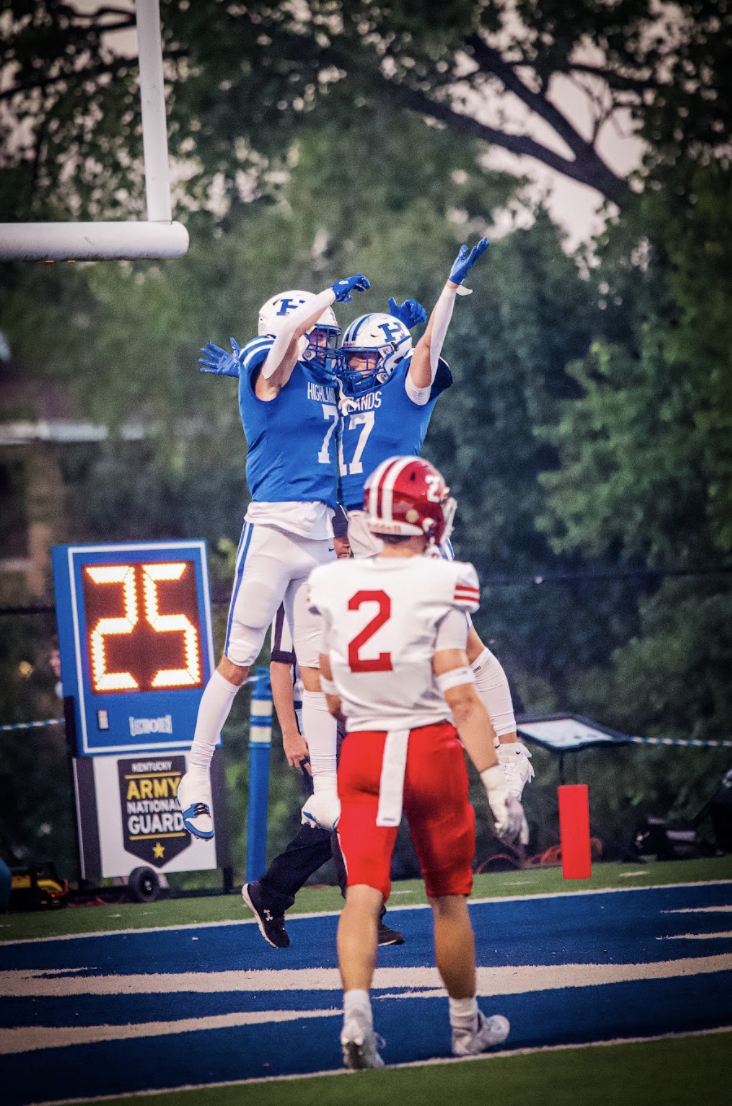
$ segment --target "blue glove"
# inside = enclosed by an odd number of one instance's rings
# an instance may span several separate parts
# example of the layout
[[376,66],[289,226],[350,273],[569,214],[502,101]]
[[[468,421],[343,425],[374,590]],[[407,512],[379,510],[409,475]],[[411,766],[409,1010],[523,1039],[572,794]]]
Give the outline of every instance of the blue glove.
[[370,282],[363,274],[358,274],[338,281],[331,287],[335,294],[335,301],[339,303],[345,303],[352,302],[353,297],[349,294],[353,291],[364,291],[370,287]]
[[210,342],[201,350],[203,357],[199,359],[200,371],[223,375],[239,377],[239,358],[241,351],[235,339],[229,338],[234,353],[230,354],[221,348]]
[[455,284],[460,285],[469,272],[489,246],[489,240],[484,236],[468,255],[468,248],[466,244],[461,246],[457,257],[452,267],[449,280]]
[[415,300],[411,298],[406,300],[399,306],[393,297],[390,297],[388,302],[390,314],[401,322],[409,329],[427,320],[427,314],[424,308]]

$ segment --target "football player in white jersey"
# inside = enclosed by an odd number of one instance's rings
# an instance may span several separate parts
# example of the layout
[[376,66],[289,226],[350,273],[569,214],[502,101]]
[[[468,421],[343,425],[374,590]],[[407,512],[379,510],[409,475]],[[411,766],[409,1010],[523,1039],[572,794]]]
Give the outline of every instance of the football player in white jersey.
[[[413,349],[409,328],[420,320],[413,309],[411,320],[401,322],[387,314],[371,313],[351,322],[344,335],[335,370],[341,381],[341,438],[339,449],[341,497],[349,515],[349,536],[355,557],[376,555],[383,543],[369,531],[366,514],[362,509],[364,476],[395,453],[419,455],[437,398],[452,384],[452,375],[441,354],[457,296],[469,294],[462,282],[488,248],[488,240],[484,237],[471,251],[463,244],[431,315],[426,330]],[[504,669],[494,654],[483,643],[471,621],[466,652],[475,677],[477,691],[487,709],[498,738],[498,756],[515,796],[520,799],[525,783],[534,776],[529,752],[518,739],[511,695]],[[524,844],[528,842],[528,825],[522,827],[521,838]],[[451,546],[443,544],[442,555],[452,557]]]
[[352,302],[352,292],[368,289],[369,281],[361,274],[340,280],[317,295],[295,290],[271,298],[259,311],[258,337],[229,356],[209,343],[201,360],[205,370],[239,377],[239,407],[248,446],[246,473],[252,500],[246,514],[236,561],[236,570],[223,655],[202,696],[187,771],[179,784],[178,797],[185,827],[197,837],[213,837],[209,770],[214,748],[236,695],[258,654],[280,603],[284,602],[301,667],[303,686],[303,728],[308,745],[320,812],[326,826],[337,818],[336,767],[336,730],[318,682],[318,621],[307,610],[304,585],[313,566],[334,559],[331,519],[335,506],[335,431],[338,418],[334,382],[330,369],[330,344],[340,331],[331,307],[334,302]]
[[477,1006],[474,938],[467,906],[475,847],[475,824],[464,754],[465,749],[482,778],[499,836],[516,834],[524,817],[519,800],[512,796],[494,750],[494,732],[465,655],[468,628],[465,616],[479,607],[479,584],[472,565],[421,555],[447,534],[455,505],[439,472],[427,461],[412,456],[387,459],[367,480],[364,503],[370,529],[384,539],[384,547],[375,558],[335,562],[314,569],[309,582],[309,606],[323,617],[321,678],[331,712],[345,715],[347,733],[337,774],[341,813],[338,831],[347,871],[347,896],[338,931],[338,954],[344,990],[344,1022],[341,1037],[345,1065],[350,1068],[381,1067],[369,998],[376,956],[378,915],[390,892],[390,862],[402,810],[406,815],[433,911],[436,963],[449,996],[453,1052],[460,1056],[476,1054],[503,1041],[508,1036],[509,1022],[501,1015],[486,1017]]

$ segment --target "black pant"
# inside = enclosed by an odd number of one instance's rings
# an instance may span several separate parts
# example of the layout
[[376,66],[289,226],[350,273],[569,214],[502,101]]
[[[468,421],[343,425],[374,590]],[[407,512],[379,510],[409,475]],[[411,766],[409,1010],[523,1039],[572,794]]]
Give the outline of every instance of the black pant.
[[296,894],[314,872],[330,859],[334,858],[341,893],[345,896],[346,874],[336,834],[321,828],[314,828],[308,825],[303,825],[281,854],[275,858],[259,881],[264,905],[276,915],[281,915],[294,904]]

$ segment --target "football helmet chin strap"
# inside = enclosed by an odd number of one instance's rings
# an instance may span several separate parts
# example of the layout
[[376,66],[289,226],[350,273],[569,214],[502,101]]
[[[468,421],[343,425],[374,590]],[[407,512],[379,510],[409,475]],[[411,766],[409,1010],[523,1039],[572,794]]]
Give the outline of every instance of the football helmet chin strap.
[[[279,367],[298,327],[309,318],[314,315],[318,316],[334,303],[336,299],[335,293],[330,286],[288,314],[282,323],[262,368],[262,375],[265,379],[269,379]],[[306,337],[304,349],[308,345]]]

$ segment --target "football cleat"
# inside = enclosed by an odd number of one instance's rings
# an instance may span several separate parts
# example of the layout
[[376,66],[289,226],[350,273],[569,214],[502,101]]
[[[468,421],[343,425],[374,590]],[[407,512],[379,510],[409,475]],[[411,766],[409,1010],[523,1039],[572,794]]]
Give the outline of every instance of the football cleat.
[[372,1068],[384,1068],[384,1062],[378,1051],[379,1046],[383,1047],[384,1043],[371,1028],[365,1030],[354,1021],[344,1028],[340,1037],[343,1053],[344,1066],[350,1070],[362,1070]]
[[252,912],[263,937],[272,947],[281,949],[289,947],[290,940],[285,928],[283,915],[278,915],[265,907],[262,898],[260,887],[258,881],[242,885],[242,899]]
[[214,827],[211,809],[211,792],[210,783],[207,777],[194,776],[189,771],[181,778],[178,786],[177,797],[182,814],[183,824],[186,830],[194,836],[203,839],[211,839],[214,835]]
[[510,1031],[510,1025],[508,1019],[501,1015],[487,1017],[479,1010],[477,1026],[474,1030],[452,1027],[452,1053],[457,1056],[463,1056],[476,1055],[505,1041]]
[[404,944],[405,940],[402,933],[393,929],[386,925],[383,921],[379,921],[378,926],[378,946],[400,945]]

